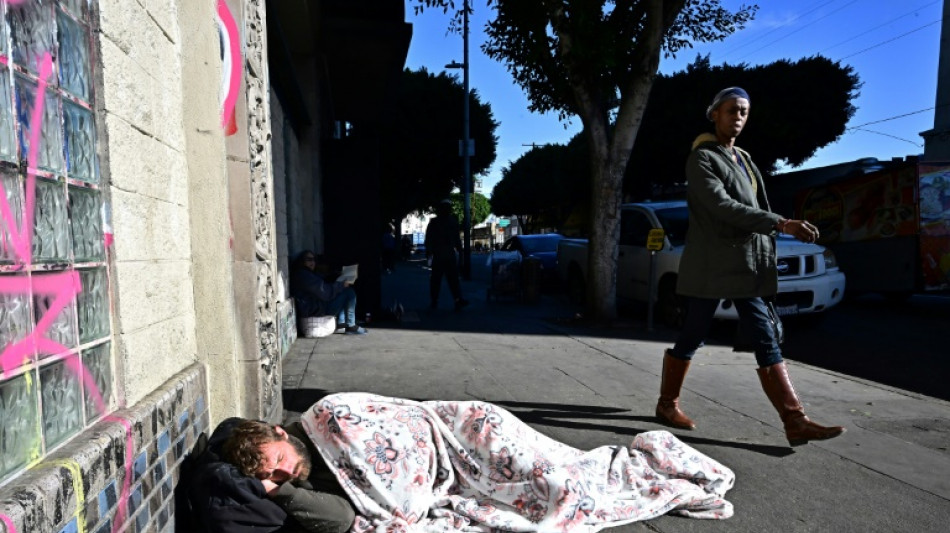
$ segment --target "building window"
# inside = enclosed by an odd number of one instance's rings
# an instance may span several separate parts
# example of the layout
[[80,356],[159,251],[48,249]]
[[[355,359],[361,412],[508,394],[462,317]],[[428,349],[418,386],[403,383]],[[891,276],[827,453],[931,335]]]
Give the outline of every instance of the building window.
[[14,3],[0,2],[0,264],[0,450],[0,483],[6,481],[73,437],[112,408],[113,389],[109,277],[101,212],[103,203],[96,150],[95,97],[92,79],[94,61],[89,0],[30,1]]

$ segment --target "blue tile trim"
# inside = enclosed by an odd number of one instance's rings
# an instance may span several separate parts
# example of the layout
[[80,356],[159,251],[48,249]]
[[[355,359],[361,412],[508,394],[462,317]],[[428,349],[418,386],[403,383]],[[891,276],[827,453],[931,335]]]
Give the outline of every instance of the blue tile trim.
[[157,440],[157,444],[159,456],[164,456],[170,447],[170,438],[168,430],[164,430],[159,436]]
[[142,451],[136,458],[133,464],[133,481],[135,482],[139,481],[144,474],[147,468],[147,459],[146,452]]
[[77,519],[73,518],[70,522],[65,525],[58,533],[78,533]]
[[106,517],[112,509],[116,506],[117,502],[116,480],[111,480],[98,495],[98,503],[99,517]]

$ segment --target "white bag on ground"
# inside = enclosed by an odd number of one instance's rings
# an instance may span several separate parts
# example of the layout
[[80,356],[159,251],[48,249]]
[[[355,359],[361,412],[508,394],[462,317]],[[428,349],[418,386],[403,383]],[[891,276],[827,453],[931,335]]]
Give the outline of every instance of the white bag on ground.
[[336,317],[328,315],[324,316],[317,316],[301,318],[299,326],[299,333],[302,338],[318,338],[327,336],[333,334],[336,328]]

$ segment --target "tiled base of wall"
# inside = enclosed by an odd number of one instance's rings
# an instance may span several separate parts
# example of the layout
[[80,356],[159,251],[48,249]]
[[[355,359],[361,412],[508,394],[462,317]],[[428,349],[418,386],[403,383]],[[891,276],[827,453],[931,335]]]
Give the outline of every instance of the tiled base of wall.
[[207,384],[204,366],[196,364],[177,375],[134,407],[112,413],[88,429],[70,443],[31,468],[0,489],[0,533],[109,533],[174,532],[174,489],[177,484],[181,462],[190,451],[198,435],[208,431]]

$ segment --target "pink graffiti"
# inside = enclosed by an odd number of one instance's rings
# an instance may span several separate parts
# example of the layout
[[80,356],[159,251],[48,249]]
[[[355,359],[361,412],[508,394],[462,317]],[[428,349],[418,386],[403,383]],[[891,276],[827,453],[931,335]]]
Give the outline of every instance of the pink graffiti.
[[217,14],[227,38],[221,40],[225,45],[230,62],[229,77],[227,81],[227,90],[222,111],[222,125],[225,129],[226,136],[236,133],[235,108],[240,88],[242,68],[241,44],[239,32],[233,16],[224,0],[219,0],[217,6]]
[[[45,336],[57,318],[82,290],[79,274],[74,270],[62,272],[35,275],[30,278],[23,276],[0,276],[0,294],[27,294],[31,293],[51,297],[52,301],[43,315],[37,322],[30,335],[6,348],[0,355],[0,379],[19,367],[32,356],[33,352],[51,354],[66,352],[68,348]],[[0,183],[0,218],[6,229],[18,262],[25,266],[32,265],[32,244],[35,210],[35,184],[37,168],[38,151],[41,138],[47,81],[52,72],[52,59],[50,53],[44,53],[39,65],[39,74],[34,104],[30,120],[29,143],[23,227],[18,229],[15,217],[7,201],[5,191]],[[104,420],[122,423],[126,432],[125,473],[112,532],[118,531],[125,521],[126,507],[130,492],[133,449],[134,445],[131,421],[109,414]],[[105,412],[107,407],[94,378],[78,357],[73,356],[66,359],[65,364],[69,371],[76,375],[90,395],[94,404],[99,412]],[[0,519],[8,533],[17,533],[11,518],[0,513]],[[25,0],[5,0],[13,6]],[[84,502],[76,502],[80,507]]]
[[24,226],[21,233],[17,228],[16,221],[5,195],[0,195],[0,215],[8,230],[15,254],[28,266],[32,263],[32,256],[33,212],[35,197],[35,179],[37,164],[37,156],[40,140],[47,82],[52,70],[52,60],[49,53],[44,53],[40,63],[40,69],[34,105],[32,111],[30,122],[27,181],[26,186],[26,201],[25,210],[28,215],[24,217]]

